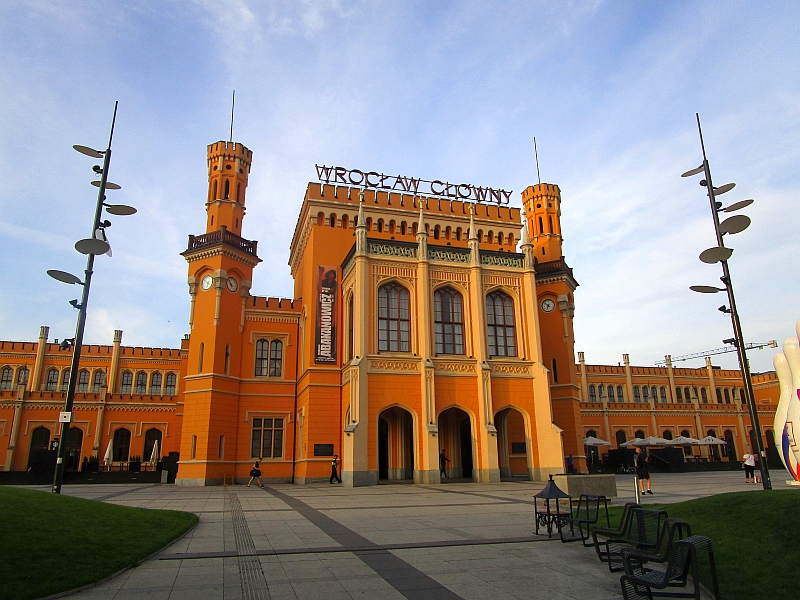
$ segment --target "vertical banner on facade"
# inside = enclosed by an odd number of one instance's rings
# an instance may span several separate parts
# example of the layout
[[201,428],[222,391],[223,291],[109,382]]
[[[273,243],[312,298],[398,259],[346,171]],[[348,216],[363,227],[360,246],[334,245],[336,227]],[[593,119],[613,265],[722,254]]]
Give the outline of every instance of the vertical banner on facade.
[[315,352],[315,364],[336,364],[336,307],[337,281],[337,272],[336,267],[318,266],[317,285],[317,310]]

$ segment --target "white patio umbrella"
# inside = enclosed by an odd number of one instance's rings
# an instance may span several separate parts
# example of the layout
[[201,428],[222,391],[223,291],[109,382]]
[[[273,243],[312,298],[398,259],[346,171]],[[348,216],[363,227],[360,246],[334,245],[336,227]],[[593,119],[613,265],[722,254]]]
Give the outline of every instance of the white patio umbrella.
[[104,463],[107,467],[113,460],[113,440],[109,440],[108,446],[104,456]]
[[690,437],[682,436],[678,436],[673,439],[669,441],[671,445],[676,446],[697,445],[699,444],[699,440]]
[[588,436],[590,437],[585,438],[583,442],[584,446],[609,446],[613,445],[609,442],[592,436]]
[[725,441],[710,435],[705,437],[698,441],[697,445],[705,446],[718,445],[725,445],[728,443]]
[[154,465],[157,463],[160,457],[158,444],[158,440],[155,440],[152,453],[151,452],[150,462]]
[[620,445],[623,447],[664,447],[669,445],[669,441],[665,439],[652,436],[645,438],[636,438]]

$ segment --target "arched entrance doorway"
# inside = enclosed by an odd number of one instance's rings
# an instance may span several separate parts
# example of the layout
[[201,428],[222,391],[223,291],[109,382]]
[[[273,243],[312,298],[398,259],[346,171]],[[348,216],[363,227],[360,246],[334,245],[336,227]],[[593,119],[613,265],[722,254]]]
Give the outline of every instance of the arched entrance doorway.
[[145,433],[144,448],[142,457],[142,461],[149,462],[153,457],[154,449],[156,452],[156,460],[160,459],[162,448],[162,432],[156,428],[151,428]]
[[381,412],[378,418],[378,462],[379,480],[414,480],[414,451],[413,418],[410,412],[398,406],[393,406]]
[[444,450],[447,457],[450,461],[447,465],[447,473],[450,479],[472,479],[473,463],[473,441],[471,421],[470,416],[460,408],[452,407],[439,414],[438,423],[440,451]]
[[723,439],[727,442],[727,446],[723,446],[723,451],[725,455],[727,455],[729,461],[732,462],[737,461],[737,454],[734,439],[733,432],[730,430],[726,430]]
[[530,480],[528,468],[527,447],[525,424],[523,415],[519,410],[512,408],[507,408],[498,412],[495,418],[495,425],[498,430],[497,440],[498,444],[498,455],[501,480]]
[[47,454],[50,450],[50,437],[51,433],[49,429],[43,426],[39,426],[32,431],[31,436],[28,465],[28,470],[36,464],[47,461],[49,456]]
[[66,471],[75,471],[79,470],[81,457],[83,431],[77,427],[70,427],[66,436]]

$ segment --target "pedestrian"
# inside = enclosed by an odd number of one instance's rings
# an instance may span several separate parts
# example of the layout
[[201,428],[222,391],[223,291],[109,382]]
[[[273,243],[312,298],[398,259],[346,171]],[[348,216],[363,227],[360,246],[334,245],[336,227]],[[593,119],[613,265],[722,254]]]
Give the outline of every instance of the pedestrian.
[[743,466],[745,470],[746,483],[755,483],[755,456],[748,452],[743,455]]
[[566,462],[567,462],[567,470],[568,474],[574,474],[574,459],[572,454],[569,454],[569,455]]
[[342,482],[338,474],[338,455],[335,454],[332,460],[331,465],[331,474],[329,482],[331,484],[333,484],[335,479],[338,483]]
[[[647,463],[650,461],[644,454],[641,448],[637,446],[635,449],[635,464],[637,477],[639,484],[641,493],[644,494],[646,493],[652,495],[653,493],[651,489],[651,479]],[[647,483],[647,489],[645,493],[645,479]]]
[[446,457],[445,449],[442,449],[439,456],[440,472],[441,478],[449,478],[447,474],[446,468],[446,464],[451,461]]
[[261,458],[258,458],[254,463],[252,468],[250,472],[250,479],[246,487],[250,487],[254,479],[257,479],[260,488],[264,487],[260,479],[261,475],[260,464]]

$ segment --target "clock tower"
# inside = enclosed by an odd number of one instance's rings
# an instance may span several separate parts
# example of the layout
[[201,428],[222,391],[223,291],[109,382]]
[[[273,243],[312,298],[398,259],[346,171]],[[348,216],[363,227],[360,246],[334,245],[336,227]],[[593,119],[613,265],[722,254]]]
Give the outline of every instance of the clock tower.
[[209,186],[206,202],[207,222],[205,235],[189,236],[188,249],[182,253],[189,264],[188,283],[191,299],[189,324],[190,332],[181,443],[178,484],[189,485],[219,484],[234,472],[241,373],[240,372],[245,307],[251,285],[253,267],[260,262],[257,253],[257,242],[241,237],[246,191],[253,153],[240,143],[220,141],[208,146],[207,158]]

